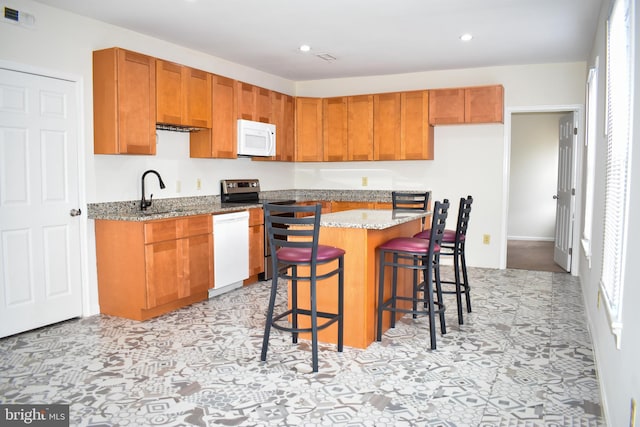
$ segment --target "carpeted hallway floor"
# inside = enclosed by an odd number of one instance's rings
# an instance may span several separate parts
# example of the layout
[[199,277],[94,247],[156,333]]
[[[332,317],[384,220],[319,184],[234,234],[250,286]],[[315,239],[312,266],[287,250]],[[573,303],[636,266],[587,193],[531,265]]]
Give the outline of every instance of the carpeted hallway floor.
[[559,265],[555,263],[553,259],[554,245],[554,241],[508,240],[507,257],[507,268],[514,269],[519,269],[535,271],[560,272],[566,272]]

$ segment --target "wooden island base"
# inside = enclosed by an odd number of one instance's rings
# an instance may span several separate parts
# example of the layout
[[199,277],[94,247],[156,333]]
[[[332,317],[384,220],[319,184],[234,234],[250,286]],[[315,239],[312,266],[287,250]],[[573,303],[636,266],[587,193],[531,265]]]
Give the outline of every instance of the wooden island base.
[[[378,252],[376,248],[391,238],[412,236],[421,230],[421,219],[417,219],[383,229],[350,228],[323,226],[320,232],[320,244],[335,246],[345,250],[345,306],[344,345],[360,348],[365,348],[375,340],[377,312],[378,278]],[[318,282],[318,311],[337,312],[337,277]],[[410,295],[412,275],[408,269],[399,269],[399,292]],[[337,343],[337,323],[319,332],[319,341]],[[308,287],[302,282],[298,287],[300,307],[308,308],[309,295]],[[385,278],[385,296],[391,293],[391,273],[386,273]],[[384,313],[385,319],[382,324],[385,330],[389,328],[389,313]],[[308,319],[301,317],[300,324],[304,327],[309,327]],[[308,339],[310,334],[300,334],[303,338]],[[330,270],[325,266],[323,270],[319,269],[319,273]],[[401,312],[397,318],[403,317]],[[336,268],[333,264],[329,268]]]

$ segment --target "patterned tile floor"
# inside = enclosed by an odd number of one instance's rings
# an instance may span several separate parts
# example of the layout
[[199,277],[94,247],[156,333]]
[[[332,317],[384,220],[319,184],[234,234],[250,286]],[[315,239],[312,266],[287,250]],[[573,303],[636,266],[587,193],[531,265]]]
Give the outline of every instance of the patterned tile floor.
[[458,327],[454,308],[447,311],[448,334],[438,337],[438,350],[429,350],[426,320],[405,318],[379,342],[363,350],[346,347],[343,353],[337,353],[333,345],[321,345],[319,374],[310,373],[310,350],[306,342],[293,346],[288,335],[273,331],[267,363],[258,361],[269,286],[261,284],[246,287],[146,322],[136,322],[102,315],[73,320],[0,340],[0,403],[70,403],[71,425],[94,426],[145,426],[149,425],[196,426],[338,426],[480,426],[484,427],[547,426],[604,426],[594,359],[578,279],[567,274],[513,270],[495,270],[471,268],[473,314],[467,315],[465,325]]

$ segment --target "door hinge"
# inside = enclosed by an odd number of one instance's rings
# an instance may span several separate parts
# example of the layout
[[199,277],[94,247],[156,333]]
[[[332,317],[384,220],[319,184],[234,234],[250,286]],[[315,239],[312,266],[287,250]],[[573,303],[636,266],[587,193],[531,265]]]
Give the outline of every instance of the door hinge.
[[575,193],[575,188],[572,188],[571,192],[572,196],[575,196],[576,192]]
[[572,255],[572,248],[570,248],[568,249],[569,255]]
[[576,127],[574,127],[573,134],[576,135],[578,134],[578,128]]

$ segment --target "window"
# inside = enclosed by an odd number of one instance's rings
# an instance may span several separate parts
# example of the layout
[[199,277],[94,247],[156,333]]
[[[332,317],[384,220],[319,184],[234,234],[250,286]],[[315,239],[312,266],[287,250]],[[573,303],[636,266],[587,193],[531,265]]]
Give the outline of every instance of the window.
[[623,293],[629,196],[628,192],[630,175],[628,170],[631,151],[631,97],[633,93],[632,80],[633,73],[631,21],[631,0],[615,0],[608,22],[607,31],[607,103],[606,108],[607,144],[603,260],[601,282],[601,291],[608,314],[612,331],[615,335],[619,348],[622,328],[622,297]]

